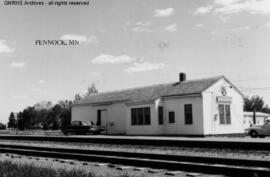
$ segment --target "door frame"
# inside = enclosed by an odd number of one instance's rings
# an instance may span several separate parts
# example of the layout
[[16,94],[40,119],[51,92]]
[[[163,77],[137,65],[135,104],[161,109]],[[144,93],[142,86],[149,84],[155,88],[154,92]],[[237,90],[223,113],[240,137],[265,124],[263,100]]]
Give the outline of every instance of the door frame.
[[98,109],[97,112],[97,121],[96,125],[102,125],[103,120],[105,123],[104,127],[105,125],[105,134],[108,134],[108,115],[106,114],[105,118],[102,119],[102,112],[106,112],[107,114],[107,109]]

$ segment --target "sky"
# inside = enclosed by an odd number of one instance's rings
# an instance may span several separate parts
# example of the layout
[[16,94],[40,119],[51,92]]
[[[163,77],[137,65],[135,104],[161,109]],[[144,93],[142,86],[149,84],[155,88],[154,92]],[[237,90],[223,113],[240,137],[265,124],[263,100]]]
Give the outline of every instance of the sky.
[[[83,94],[92,83],[102,92],[177,81],[180,72],[185,72],[188,79],[194,79],[224,75],[247,96],[258,95],[263,97],[266,104],[270,104],[270,0],[90,0],[89,6],[24,6],[4,5],[4,1],[0,1],[0,121],[7,123],[10,111],[17,112],[40,101],[51,101],[56,104],[58,100],[73,99],[76,93]],[[35,45],[35,40],[61,40],[66,40],[70,39],[79,40],[81,45],[73,46],[43,46]]]

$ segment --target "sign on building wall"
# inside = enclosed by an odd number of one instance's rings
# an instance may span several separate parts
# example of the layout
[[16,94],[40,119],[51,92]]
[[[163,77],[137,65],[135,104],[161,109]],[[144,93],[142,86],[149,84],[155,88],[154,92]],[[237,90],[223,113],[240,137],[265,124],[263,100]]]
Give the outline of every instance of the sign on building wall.
[[227,95],[227,91],[225,87],[223,86],[222,85],[220,92],[221,90],[221,95],[223,96],[217,96],[217,99],[216,97],[217,102],[227,103],[231,103],[232,99],[232,97],[228,97]]
[[231,103],[232,99],[232,97],[224,96],[217,96],[217,102],[222,102]]

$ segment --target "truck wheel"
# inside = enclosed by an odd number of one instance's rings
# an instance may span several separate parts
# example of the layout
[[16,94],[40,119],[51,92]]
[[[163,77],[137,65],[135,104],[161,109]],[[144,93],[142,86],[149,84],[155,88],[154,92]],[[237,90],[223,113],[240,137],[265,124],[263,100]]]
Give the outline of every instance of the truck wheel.
[[101,133],[99,132],[93,132],[93,135],[99,135]]
[[255,130],[251,130],[253,131],[249,131],[251,132],[249,133],[252,138],[257,138],[258,134]]
[[63,133],[64,135],[68,135],[68,132],[64,131]]
[[259,135],[259,138],[265,138],[265,135]]

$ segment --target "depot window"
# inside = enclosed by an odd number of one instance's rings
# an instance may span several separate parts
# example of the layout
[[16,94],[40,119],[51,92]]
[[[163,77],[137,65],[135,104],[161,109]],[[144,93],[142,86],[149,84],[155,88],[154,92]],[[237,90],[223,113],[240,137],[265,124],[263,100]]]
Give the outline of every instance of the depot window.
[[231,124],[231,116],[230,105],[226,104],[219,104],[218,106],[219,110],[220,124]]
[[131,125],[150,125],[151,123],[150,116],[151,118],[150,113],[150,107],[146,107],[142,108],[132,108],[131,111]]
[[158,112],[159,124],[163,124],[163,107],[161,106],[158,107]]
[[184,105],[185,117],[185,124],[192,124],[193,122],[192,106],[192,104],[186,104]]
[[170,111],[169,114],[169,123],[175,123],[175,112],[174,111]]

